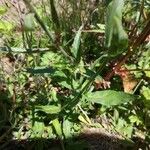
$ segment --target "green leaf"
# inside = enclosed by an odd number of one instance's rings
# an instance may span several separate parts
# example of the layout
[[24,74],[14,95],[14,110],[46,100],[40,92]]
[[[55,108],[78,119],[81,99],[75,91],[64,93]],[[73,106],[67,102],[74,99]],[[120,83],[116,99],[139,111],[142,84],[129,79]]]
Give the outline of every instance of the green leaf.
[[88,97],[88,100],[92,102],[104,105],[108,107],[116,105],[118,105],[132,101],[135,99],[135,96],[133,95],[118,91],[109,90],[106,90],[102,91],[98,91],[90,93]]
[[[35,121],[33,127],[32,125],[32,130],[33,134],[32,132],[33,136],[34,137],[38,137],[38,138],[42,137],[42,136],[44,132],[44,127],[45,127],[43,122],[39,122]],[[32,135],[31,134],[31,136],[32,136]]]
[[7,21],[0,21],[0,32],[11,32],[14,28],[13,24]]
[[129,138],[131,138],[133,130],[133,129],[132,125],[128,125],[128,126],[124,128],[124,134]]
[[57,13],[56,8],[54,4],[54,0],[50,0],[51,12],[51,14],[52,20],[55,25],[56,29],[59,29],[60,27],[59,18]]
[[47,114],[57,114],[61,111],[61,107],[59,106],[51,105],[47,106],[49,105],[43,105],[45,106],[41,105],[39,106],[35,106],[36,109],[44,112]]
[[44,66],[50,66],[54,68],[61,69],[67,68],[69,63],[68,64],[68,60],[67,60],[63,57],[64,56],[58,53],[50,52],[46,52],[46,53],[42,55],[41,60],[41,65]]
[[[145,51],[143,51],[138,61],[139,68],[142,68],[142,70],[147,69],[149,69],[150,67],[150,48],[146,50],[145,48]],[[148,77],[150,77],[150,71],[144,71],[145,75]]]
[[[118,123],[114,126],[116,126],[116,130],[120,133],[127,137],[127,138],[131,138],[132,132],[133,132],[133,128],[132,124],[128,124],[123,118],[119,118],[118,121]],[[126,139],[129,140],[130,142],[130,139]]]
[[57,118],[53,120],[52,123],[55,129],[56,133],[59,137],[60,139],[62,136],[62,132],[61,125],[58,119]]
[[7,11],[7,7],[5,6],[0,6],[0,15],[4,15]]
[[68,120],[64,120],[63,123],[63,132],[65,136],[65,138],[70,138],[72,136],[71,133],[72,123]]
[[141,93],[144,97],[145,99],[150,101],[150,88],[146,87],[147,86],[143,86],[141,92]]
[[124,29],[123,30],[122,21],[122,11],[124,4],[124,0],[114,0],[110,2],[107,9],[106,20],[105,35],[106,39],[105,41],[105,45],[109,50],[109,54],[111,57],[118,56],[116,55],[120,54],[126,50],[128,46],[128,36]]
[[52,68],[48,67],[48,68],[46,67],[42,68],[44,67],[37,67],[35,68],[28,68],[26,69],[28,73],[35,74],[43,74],[48,73],[52,74],[56,71]]
[[97,24],[98,28],[99,27],[98,31],[102,33],[105,33],[105,24]]
[[58,102],[57,93],[55,89],[53,88],[52,87],[51,95],[52,99],[56,102]]
[[89,124],[86,120],[82,115],[79,115],[78,119],[83,123],[85,124]]
[[71,90],[72,88],[71,84],[67,83],[67,81],[61,81],[63,82],[59,82],[59,86],[60,85]]
[[34,31],[35,27],[34,18],[34,14],[32,13],[27,14],[24,18],[24,24],[23,24],[25,31]]
[[145,86],[143,86],[141,90],[141,94],[143,95],[144,99],[144,103],[147,108],[150,108],[150,88],[149,88]]
[[132,123],[136,123],[137,127],[139,124],[142,124],[142,122],[139,116],[135,115],[131,115],[129,118],[130,122]]
[[117,109],[115,109],[114,112],[114,121],[117,122],[119,118],[119,113]]
[[80,58],[80,53],[79,49],[80,47],[81,33],[83,26],[81,26],[78,31],[74,39],[72,46],[71,51],[73,55],[76,59],[80,60],[80,59],[79,56]]

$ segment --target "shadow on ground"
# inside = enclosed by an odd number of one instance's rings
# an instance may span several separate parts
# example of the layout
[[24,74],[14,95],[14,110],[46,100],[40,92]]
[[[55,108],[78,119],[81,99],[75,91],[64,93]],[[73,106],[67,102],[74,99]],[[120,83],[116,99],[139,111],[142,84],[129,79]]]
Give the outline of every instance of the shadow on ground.
[[[121,140],[113,137],[108,137],[108,136],[96,133],[88,133],[84,133],[79,136],[69,139],[63,141],[50,139],[43,139],[45,138],[38,139],[18,140],[11,140],[5,141],[3,138],[3,141],[0,141],[0,150],[140,150],[138,149],[147,150],[149,149],[148,144],[143,141],[139,139],[135,139],[135,143],[131,143],[131,142],[125,140]],[[62,142],[64,146],[64,149],[62,147]]]

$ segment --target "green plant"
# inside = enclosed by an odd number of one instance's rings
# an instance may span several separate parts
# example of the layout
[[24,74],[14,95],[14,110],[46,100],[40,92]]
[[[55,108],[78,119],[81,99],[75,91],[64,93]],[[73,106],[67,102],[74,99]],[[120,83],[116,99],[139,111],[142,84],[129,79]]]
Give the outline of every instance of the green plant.
[[[23,36],[21,40],[17,40],[17,34],[14,32],[14,41],[9,41],[9,37],[5,42],[6,47],[0,48],[3,52],[10,52],[6,55],[2,55],[2,57],[7,57],[13,65],[16,71],[7,76],[2,68],[2,72],[8,89],[6,98],[12,106],[11,111],[11,119],[9,121],[13,126],[13,138],[18,139],[36,139],[40,138],[53,139],[58,139],[61,144],[61,148],[64,149],[68,146],[72,147],[72,141],[67,140],[79,135],[84,126],[91,127],[101,127],[100,123],[94,123],[93,121],[96,116],[105,117],[111,122],[110,128],[117,131],[124,139],[134,144],[135,130],[142,130],[146,136],[149,136],[149,125],[147,121],[149,118],[149,87],[148,83],[149,75],[149,65],[150,67],[148,45],[146,41],[147,37],[150,32],[148,15],[144,18],[149,11],[147,8],[148,4],[145,0],[133,2],[120,0],[115,0],[104,2],[71,1],[65,0],[65,2],[49,0],[43,5],[37,4],[35,8],[29,0],[23,0],[29,11],[25,16],[21,25],[22,29],[19,36]],[[124,93],[122,85],[122,77],[127,77],[134,74],[136,78],[143,79],[138,82],[133,93]],[[7,25],[7,29],[3,27],[6,33],[12,32],[13,28]],[[13,48],[14,44],[22,48]],[[42,147],[48,143],[41,143]],[[133,10],[129,10],[133,4]],[[137,9],[141,4],[141,10]],[[126,67],[123,71],[122,65]],[[3,14],[5,10],[0,10]],[[139,11],[139,16],[135,15]],[[76,146],[81,143],[76,142]],[[139,112],[142,107],[143,111]],[[1,119],[3,123],[3,115]]]

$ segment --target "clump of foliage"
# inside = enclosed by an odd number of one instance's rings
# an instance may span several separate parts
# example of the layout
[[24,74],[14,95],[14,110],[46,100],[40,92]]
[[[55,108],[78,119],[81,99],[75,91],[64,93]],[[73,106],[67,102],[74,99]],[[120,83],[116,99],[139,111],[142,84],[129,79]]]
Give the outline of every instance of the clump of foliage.
[[[97,117],[102,119],[107,118],[111,132],[117,132],[124,139],[134,146],[138,146],[141,142],[147,148],[150,138],[149,128],[150,110],[149,112],[150,102],[150,87],[149,83],[150,75],[150,42],[149,38],[150,32],[150,4],[148,0],[128,1],[129,0],[95,1],[79,1],[67,1],[69,0],[59,1],[49,0],[38,2],[37,5],[33,5],[34,1],[23,0],[26,10],[23,14],[19,2],[14,2],[13,5],[17,10],[19,15],[19,23],[15,24],[10,21],[4,21],[3,16],[7,14],[8,10],[7,6],[13,3],[9,3],[0,7],[0,29],[4,43],[0,48],[1,54],[1,76],[0,91],[1,97],[0,106],[1,110],[0,123],[1,124],[0,131],[1,131],[0,144],[5,140],[9,140],[11,132],[13,138],[18,140],[23,139],[38,139],[42,138],[49,139],[59,139],[62,149],[72,149],[72,145],[74,146],[83,145],[80,143],[71,144],[71,140],[65,145],[65,141],[79,135],[84,126],[99,128],[107,128],[103,122],[94,121]],[[48,143],[40,142],[40,147],[44,149]],[[34,147],[39,146],[35,144]]]

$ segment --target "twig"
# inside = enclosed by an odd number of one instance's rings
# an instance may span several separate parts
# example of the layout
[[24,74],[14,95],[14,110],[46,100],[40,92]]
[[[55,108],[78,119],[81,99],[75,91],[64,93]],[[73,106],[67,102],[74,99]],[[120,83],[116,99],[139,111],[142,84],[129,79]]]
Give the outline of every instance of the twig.
[[85,117],[87,122],[89,122],[87,123],[91,125],[92,123],[89,117],[88,116],[79,104],[77,104],[78,107]]
[[136,86],[133,91],[132,94],[134,94],[140,85],[140,84],[145,80],[141,79]]

